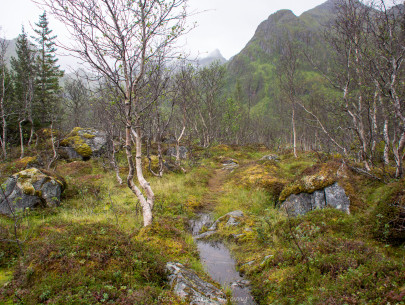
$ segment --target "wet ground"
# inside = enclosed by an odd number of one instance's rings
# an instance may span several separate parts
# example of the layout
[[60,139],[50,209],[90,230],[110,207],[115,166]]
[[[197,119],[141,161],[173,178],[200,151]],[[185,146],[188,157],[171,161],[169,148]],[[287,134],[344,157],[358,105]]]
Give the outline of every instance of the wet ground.
[[[256,304],[250,292],[248,283],[236,270],[236,264],[229,251],[223,243],[196,239],[197,246],[199,251],[201,260],[207,272],[211,277],[212,279],[221,284],[223,288],[230,288],[232,292],[232,299],[231,297],[232,304],[239,305],[252,305]],[[199,218],[191,221],[191,225],[193,236],[197,236],[202,228],[204,226],[208,227],[212,222],[209,214],[201,214]]]

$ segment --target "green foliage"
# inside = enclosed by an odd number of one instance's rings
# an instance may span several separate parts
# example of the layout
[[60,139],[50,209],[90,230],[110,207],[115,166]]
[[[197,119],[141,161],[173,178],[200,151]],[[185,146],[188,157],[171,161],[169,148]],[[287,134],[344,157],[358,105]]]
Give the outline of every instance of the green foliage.
[[[136,240],[132,239],[130,235],[110,225],[100,223],[94,224],[65,223],[61,221],[46,223],[39,227],[36,234],[42,238],[32,240],[27,247],[28,252],[21,263],[17,268],[13,281],[5,290],[5,295],[11,296],[15,293],[27,304],[36,304],[40,302],[46,302],[54,304],[100,304],[108,301],[123,304],[152,304],[159,294],[164,283],[165,274],[163,261],[159,259],[158,254],[155,250]],[[34,285],[35,289],[29,289]]]
[[379,188],[374,196],[377,203],[372,213],[371,224],[373,227],[374,236],[381,241],[397,245],[402,245],[405,241],[405,228],[404,224],[405,220],[405,179],[401,180]]
[[34,37],[38,45],[39,50],[36,60],[36,76],[35,89],[36,113],[38,113],[41,124],[45,124],[46,122],[50,121],[50,117],[57,115],[59,105],[57,103],[59,91],[60,91],[59,80],[63,75],[64,73],[57,64],[55,42],[56,36],[52,36],[52,30],[49,29],[49,22],[47,18],[46,11],[40,17],[35,29],[34,30],[37,36]]

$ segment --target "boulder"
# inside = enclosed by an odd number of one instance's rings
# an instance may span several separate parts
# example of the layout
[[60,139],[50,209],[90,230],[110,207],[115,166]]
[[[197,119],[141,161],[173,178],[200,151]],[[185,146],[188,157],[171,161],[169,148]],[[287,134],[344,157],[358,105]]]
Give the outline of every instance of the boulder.
[[230,160],[226,160],[222,162],[223,169],[225,170],[229,170],[233,171],[235,169],[239,167],[239,165],[237,161],[232,159],[228,159]]
[[242,218],[244,215],[244,213],[242,211],[238,210],[227,213],[223,216],[222,216],[215,221],[210,227],[208,230],[209,231],[216,231],[219,223],[222,221],[223,221],[228,218],[227,226],[233,225],[234,226],[239,224],[236,219],[238,218]]
[[87,160],[93,156],[97,157],[101,155],[104,151],[107,144],[107,135],[105,132],[96,130],[91,128],[84,128],[76,127],[71,131],[65,139],[61,141],[62,151],[62,155],[69,159],[80,159]]
[[13,175],[6,181],[4,193],[0,191],[0,213],[11,216],[14,211],[19,210],[23,210],[27,208],[35,208],[39,206],[58,206],[60,202],[60,196],[66,186],[64,179],[44,170],[40,170],[36,168],[29,168]]
[[331,185],[320,190],[315,191],[312,193],[304,193],[294,194],[290,195],[282,204],[282,208],[285,209],[290,216],[294,216],[306,214],[308,212],[317,209],[322,209],[328,206],[341,210],[349,214],[350,201],[344,190],[337,182]]
[[187,302],[187,304],[196,305],[213,305],[226,304],[227,301],[225,293],[213,285],[201,279],[195,272],[184,267],[181,263],[170,262],[166,264],[166,269],[169,274],[169,282],[175,294],[179,296]]
[[[187,159],[189,150],[188,149],[187,147],[183,146],[179,146],[180,159]],[[167,156],[176,158],[176,153],[177,155],[176,148],[177,147],[170,147],[166,152],[166,154]]]
[[263,156],[260,160],[264,160],[275,161],[277,162],[280,161],[280,157],[279,156],[274,154],[270,154],[270,155]]

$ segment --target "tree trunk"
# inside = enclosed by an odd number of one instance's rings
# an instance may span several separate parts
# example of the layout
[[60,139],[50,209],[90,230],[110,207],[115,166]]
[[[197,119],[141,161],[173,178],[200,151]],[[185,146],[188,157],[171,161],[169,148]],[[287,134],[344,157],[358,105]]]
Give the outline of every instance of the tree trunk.
[[296,132],[295,115],[295,111],[294,106],[293,104],[292,111],[292,125],[293,141],[293,150],[295,158],[297,158],[296,145],[296,140],[297,142],[296,136]]
[[[154,201],[154,194],[149,184],[143,176],[142,168],[141,135],[141,131],[139,127],[133,132],[131,118],[132,118],[131,111],[131,102],[128,100],[125,101],[126,119],[126,152],[129,169],[128,171],[127,182],[128,186],[131,190],[137,197],[142,207],[143,211],[143,221],[145,227],[151,225],[153,220],[153,215],[152,213]],[[131,133],[133,133],[135,138],[136,148],[136,160],[134,165],[132,153],[132,142]],[[136,185],[133,180],[135,173],[135,169],[137,175],[138,181],[143,189],[146,193],[147,199],[140,190]]]
[[119,167],[117,163],[115,155],[117,151],[116,151],[115,147],[114,140],[112,140],[112,148],[111,165],[112,165],[115,172],[118,183],[121,185],[123,184],[123,180],[121,178],[119,174]]
[[4,159],[7,159],[7,152],[6,148],[7,142],[7,123],[5,109],[4,103],[5,95],[5,72],[3,67],[3,69],[1,95],[0,103],[2,120],[2,136],[1,143]]
[[22,122],[23,124],[24,120],[19,120],[19,128],[20,142],[20,146],[21,150],[20,159],[24,158],[24,140],[23,135]]

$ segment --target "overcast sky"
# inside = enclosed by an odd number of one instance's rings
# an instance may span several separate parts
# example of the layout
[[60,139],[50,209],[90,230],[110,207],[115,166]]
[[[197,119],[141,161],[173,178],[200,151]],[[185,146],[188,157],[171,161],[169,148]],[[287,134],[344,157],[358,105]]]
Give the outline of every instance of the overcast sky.
[[[327,0],[209,0],[189,0],[189,12],[201,12],[190,17],[190,22],[197,21],[197,27],[189,33],[185,38],[185,44],[189,52],[195,55],[199,53],[202,58],[214,50],[219,49],[224,57],[228,59],[241,51],[253,35],[258,25],[270,15],[275,12],[281,9],[291,9],[297,16],[308,10],[326,1]],[[21,27],[23,24],[28,32],[32,33],[32,27],[42,12],[31,0],[0,0],[0,25],[2,28],[2,35],[9,39],[16,38],[21,31]],[[50,21],[50,28],[54,30],[54,34],[58,35],[61,40],[65,34],[64,26],[51,18]],[[67,60],[62,58],[61,59],[62,66],[66,65]]]

